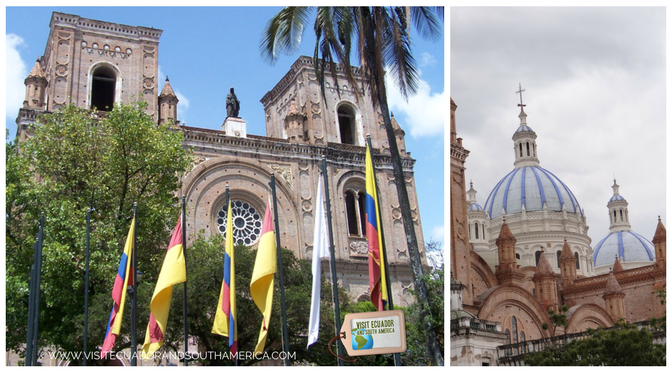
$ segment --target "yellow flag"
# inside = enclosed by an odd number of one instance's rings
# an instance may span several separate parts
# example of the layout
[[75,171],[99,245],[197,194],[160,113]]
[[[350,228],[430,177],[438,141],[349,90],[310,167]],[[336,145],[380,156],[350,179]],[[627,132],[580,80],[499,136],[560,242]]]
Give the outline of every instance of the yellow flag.
[[150,317],[146,332],[144,344],[142,350],[142,356],[145,360],[150,359],[155,352],[163,345],[173,288],[175,284],[186,282],[186,266],[183,249],[181,218],[174,230],[160,273],[150,305]]
[[258,342],[255,348],[255,355],[263,352],[267,336],[272,307],[274,284],[274,276],[277,270],[277,257],[276,242],[272,222],[270,210],[270,201],[266,209],[259,246],[257,252],[254,268],[251,280],[250,289],[251,295],[256,305],[262,313],[263,317]]

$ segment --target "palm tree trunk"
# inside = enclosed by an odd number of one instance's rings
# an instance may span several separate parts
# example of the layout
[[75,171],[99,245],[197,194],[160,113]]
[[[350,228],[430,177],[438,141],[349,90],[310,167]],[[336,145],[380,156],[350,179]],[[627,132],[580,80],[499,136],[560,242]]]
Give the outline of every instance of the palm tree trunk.
[[[420,316],[421,324],[426,333],[428,352],[436,365],[444,365],[443,358],[434,329],[430,311],[428,291],[422,279],[424,274],[414,224],[411,213],[411,208],[404,175],[401,156],[400,156],[393,127],[391,123],[384,81],[385,70],[382,64],[377,63],[373,66],[369,66],[378,87],[376,100],[380,107],[389,144],[394,177],[402,216],[402,220],[407,240],[407,246],[410,258],[416,292],[420,306]],[[376,54],[381,54],[376,56],[376,60],[382,61],[382,53],[381,48],[376,48]],[[373,12],[381,12],[381,8],[375,7]],[[375,36],[379,37],[381,33],[377,32]],[[383,45],[379,41],[377,45]]]

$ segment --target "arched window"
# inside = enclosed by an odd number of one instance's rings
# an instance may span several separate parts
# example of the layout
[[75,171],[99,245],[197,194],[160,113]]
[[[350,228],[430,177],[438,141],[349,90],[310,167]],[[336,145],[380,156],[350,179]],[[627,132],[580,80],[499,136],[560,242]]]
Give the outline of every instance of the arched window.
[[479,239],[479,232],[478,225],[479,224],[475,223],[475,239]]
[[484,227],[485,229],[485,225],[484,223],[481,225],[482,229],[482,236],[484,240],[486,237]]
[[337,112],[338,113],[339,133],[340,133],[341,143],[348,144],[356,144],[356,125],[355,111],[351,106],[347,105],[340,105]]
[[527,156],[530,156],[530,149],[529,142],[526,143],[527,152]]
[[98,110],[107,111],[111,111],[114,105],[116,88],[117,76],[116,72],[111,67],[104,65],[100,65],[94,69],[92,75],[91,98],[91,109],[95,108]]
[[614,219],[613,220],[615,224],[617,221],[616,215],[616,211],[615,210],[613,211],[614,215]]
[[345,200],[349,235],[363,237],[365,234],[365,215],[366,211],[365,207],[366,197],[365,192],[362,190],[347,189],[345,193]]
[[[520,334],[520,342],[524,342],[525,340],[525,335],[523,331],[521,331]],[[522,347],[523,353],[526,353],[527,351],[527,345],[525,344],[524,343]]]
[[472,225],[468,224],[469,238],[472,239],[473,237],[471,231],[471,226]]
[[580,269],[579,258],[578,252],[575,252],[574,254],[576,261],[576,269],[578,270]]
[[517,322],[515,315],[514,317],[513,315],[511,320],[512,326],[512,332],[513,338],[512,343],[517,343],[518,341]]
[[541,251],[537,251],[536,253],[535,251],[535,266],[538,266],[540,258],[540,257],[542,253]]
[[509,329],[507,329],[505,330],[506,340],[505,342],[507,345],[511,343],[511,335]]
[[620,219],[622,223],[623,221],[623,212],[622,210],[618,211],[620,212]]
[[520,254],[519,253],[515,253],[517,254],[515,255],[517,260],[520,260]]
[[560,258],[561,252],[559,249],[557,252],[557,266],[559,269],[560,265]]
[[521,158],[523,155],[522,147],[522,143],[519,143],[519,152]]

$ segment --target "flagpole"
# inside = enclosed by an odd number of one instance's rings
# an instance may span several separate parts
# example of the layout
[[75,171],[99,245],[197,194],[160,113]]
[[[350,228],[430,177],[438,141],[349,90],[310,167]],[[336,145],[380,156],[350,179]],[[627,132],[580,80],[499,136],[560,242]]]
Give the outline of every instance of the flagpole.
[[37,238],[34,247],[34,262],[31,268],[30,281],[29,286],[30,290],[29,297],[28,319],[27,328],[26,357],[25,364],[28,366],[33,366],[37,364],[38,329],[39,317],[40,286],[41,276],[42,247],[43,237],[44,213],[40,213],[39,228]]
[[87,366],[87,347],[88,325],[88,311],[89,277],[90,249],[90,224],[91,208],[88,208],[86,215],[86,252],[85,275],[85,303],[84,326],[83,349],[83,366]]
[[278,271],[279,277],[279,284],[281,295],[282,328],[282,336],[283,350],[285,353],[284,365],[289,366],[291,364],[288,357],[289,353],[289,345],[287,324],[287,320],[285,298],[284,278],[282,260],[282,254],[280,242],[280,238],[277,203],[274,173],[271,173],[271,180],[270,185],[272,193],[273,201],[274,220],[276,241]]
[[[184,288],[183,313],[184,335],[184,351],[185,357],[184,362],[184,366],[188,366],[188,358],[186,357],[188,350],[188,339],[187,298],[187,285],[186,274],[185,276]],[[186,236],[186,204],[185,197],[183,194],[182,199],[182,216],[181,220],[182,226],[182,237],[183,255],[185,263],[185,275],[186,273],[187,254],[186,243],[187,243]]]
[[[326,204],[327,223],[329,240],[330,262],[332,285],[332,292],[335,314],[335,336],[339,335],[341,327],[340,307],[338,293],[338,289],[336,269],[335,260],[336,260],[331,216],[331,210],[328,181],[326,157],[323,154],[321,168],[324,181],[324,188]],[[341,342],[337,342],[337,351],[339,357],[343,356],[343,346]],[[337,358],[338,365],[343,367],[344,363],[340,358]]]
[[36,275],[36,283],[35,290],[36,288],[35,299],[34,322],[33,335],[33,355],[32,359],[33,365],[37,364],[38,335],[39,323],[40,288],[41,280],[41,274],[43,246],[44,222],[44,214],[42,211],[40,218],[40,225],[38,235],[38,248],[37,252]]
[[131,325],[131,366],[137,366],[137,338],[136,340],[137,322],[137,257],[136,253],[137,243],[136,237],[137,223],[137,202],[134,202],[133,207],[133,243],[131,265],[133,271],[132,276],[133,281],[131,299],[132,304]]
[[28,317],[27,326],[27,336],[26,342],[25,363],[26,366],[32,366],[33,333],[34,321],[35,291],[36,271],[36,267],[38,243],[37,238],[33,246],[34,250],[33,259],[33,264],[31,265],[29,287]]
[[[381,235],[381,248],[380,252],[383,264],[385,268],[385,278],[388,296],[388,310],[394,310],[393,295],[391,288],[391,282],[389,277],[389,273],[387,261],[387,254],[385,242],[385,238],[382,221],[379,227]],[[380,199],[380,194],[377,183],[375,168],[375,163],[373,160],[373,154],[370,135],[367,135],[367,141],[371,154],[371,161],[374,178],[373,182],[376,189],[376,196]],[[402,366],[399,353],[393,353],[395,366]],[[378,208],[376,212],[378,216],[382,219],[382,215],[380,211],[380,200],[376,200]]]

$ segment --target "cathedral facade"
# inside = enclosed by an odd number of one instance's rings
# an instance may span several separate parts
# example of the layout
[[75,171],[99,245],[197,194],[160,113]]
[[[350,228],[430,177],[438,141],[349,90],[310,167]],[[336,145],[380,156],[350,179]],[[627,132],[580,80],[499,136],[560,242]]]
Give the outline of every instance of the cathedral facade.
[[[369,300],[368,255],[364,224],[365,176],[365,143],[367,135],[371,138],[373,156],[376,167],[384,235],[395,304],[406,305],[414,301],[411,292],[413,278],[393,173],[388,139],[381,114],[368,95],[356,94],[355,88],[347,85],[336,86],[332,75],[327,77],[324,97],[315,75],[312,58],[303,56],[297,59],[284,77],[261,98],[265,113],[266,136],[247,133],[243,117],[212,118],[223,122],[220,130],[181,125],[178,120],[178,100],[169,81],[158,82],[159,39],[163,31],[152,28],[130,26],[53,12],[44,55],[38,59],[26,80],[26,98],[17,118],[17,141],[25,141],[41,114],[54,111],[71,104],[87,109],[109,110],[117,104],[130,103],[139,96],[148,103],[147,112],[160,125],[174,125],[184,133],[184,147],[193,149],[194,163],[183,177],[183,187],[176,192],[187,197],[187,239],[193,241],[198,235],[225,234],[225,190],[228,185],[233,203],[235,242],[254,247],[259,242],[262,213],[272,193],[269,184],[272,173],[276,180],[280,243],[301,259],[311,259],[312,251],[315,197],[322,161],[326,159],[332,210],[333,236],[339,285],[347,290],[356,300]],[[423,260],[426,265],[413,168],[415,161],[405,149],[404,132],[393,117],[396,139],[401,155],[414,223]],[[360,88],[364,86],[363,73],[354,67]],[[341,65],[337,65],[339,82],[347,82]],[[326,271],[329,261],[322,261]]]
[[[644,237],[631,231],[626,203],[614,179],[613,196],[607,203],[610,219],[610,233],[592,248],[585,213],[571,190],[554,174],[539,166],[535,133],[530,127],[521,101],[520,124],[513,134],[514,168],[495,185],[483,206],[478,204],[472,183],[467,191],[464,174],[468,153],[457,134],[455,115],[457,106],[451,99],[451,365],[491,365],[507,355],[500,354],[500,345],[509,345],[519,353],[529,350],[529,341],[554,336],[581,332],[588,328],[609,327],[622,318],[629,323],[644,321],[664,315],[665,307],[660,303],[659,292],[666,284],[666,231],[660,219],[650,242]],[[567,326],[553,329],[548,310],[559,312],[563,305],[567,307]]]

